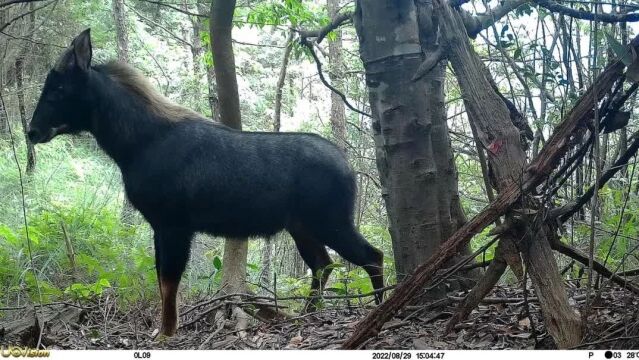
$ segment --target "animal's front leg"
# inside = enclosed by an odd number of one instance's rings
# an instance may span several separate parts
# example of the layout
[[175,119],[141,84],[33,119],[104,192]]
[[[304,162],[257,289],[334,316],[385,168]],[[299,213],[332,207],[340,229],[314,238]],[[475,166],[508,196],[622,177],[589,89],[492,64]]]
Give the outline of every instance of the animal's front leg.
[[176,332],[178,325],[177,296],[180,281],[188,260],[189,256],[192,233],[181,229],[169,228],[155,229],[155,240],[156,264],[162,304],[161,325],[160,334],[166,336],[173,336]]

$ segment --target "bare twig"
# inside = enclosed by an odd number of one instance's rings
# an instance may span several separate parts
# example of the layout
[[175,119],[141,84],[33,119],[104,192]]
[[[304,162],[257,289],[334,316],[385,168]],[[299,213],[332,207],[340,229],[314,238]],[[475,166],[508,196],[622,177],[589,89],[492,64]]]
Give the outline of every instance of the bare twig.
[[369,118],[371,118],[371,115],[360,110],[356,108],[350,103],[345,95],[329,83],[325,78],[322,69],[322,65],[317,55],[314,50],[312,43],[306,38],[302,37],[299,42],[306,47],[313,58],[316,64],[318,72],[318,75],[322,83],[328,88],[339,96],[343,101],[346,106],[353,111]]

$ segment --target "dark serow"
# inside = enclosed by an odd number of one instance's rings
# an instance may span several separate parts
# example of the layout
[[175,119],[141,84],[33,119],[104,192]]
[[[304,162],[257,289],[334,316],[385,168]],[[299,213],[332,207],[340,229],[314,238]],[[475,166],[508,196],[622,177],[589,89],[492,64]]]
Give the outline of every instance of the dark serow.
[[[173,336],[177,327],[176,297],[179,283],[190,253],[191,240],[195,231],[233,238],[267,237],[285,229],[291,234],[301,255],[314,274],[321,273],[321,279],[312,279],[312,293],[317,294],[329,276],[330,270],[320,271],[332,262],[324,246],[332,248],[344,258],[366,270],[375,289],[383,288],[382,253],[368,243],[354,227],[353,218],[356,189],[354,174],[342,153],[335,145],[317,135],[300,133],[266,133],[237,131],[215,123],[194,112],[174,104],[156,92],[140,73],[123,64],[113,63],[92,66],[90,34],[88,28],[75,38],[48,75],[27,134],[33,143],[44,143],[61,134],[89,131],[121,170],[127,196],[153,227],[156,265],[162,301],[162,335]],[[382,299],[381,292],[375,297],[378,304]]]

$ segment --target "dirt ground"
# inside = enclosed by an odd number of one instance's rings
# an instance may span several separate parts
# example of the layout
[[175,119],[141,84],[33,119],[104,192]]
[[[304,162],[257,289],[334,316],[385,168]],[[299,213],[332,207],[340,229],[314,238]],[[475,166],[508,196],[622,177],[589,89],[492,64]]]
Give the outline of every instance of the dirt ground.
[[[181,306],[181,327],[176,336],[162,340],[154,336],[157,332],[159,304],[136,304],[125,309],[119,307],[117,300],[107,296],[88,304],[55,303],[42,307],[41,315],[49,320],[42,334],[42,344],[48,349],[336,349],[348,338],[357,323],[371,309],[364,306],[348,307],[343,300],[317,312],[266,322],[250,318],[249,325],[243,332],[236,331],[233,326],[218,326],[213,315],[223,305],[210,299],[201,299]],[[535,298],[531,295],[528,304],[531,316],[525,316],[522,289],[497,287],[471,315],[468,320],[457,325],[452,333],[444,334],[443,329],[463,294],[451,293],[446,301],[410,306],[385,325],[379,335],[368,340],[362,347],[368,349],[553,349],[555,344],[546,333]],[[594,349],[639,349],[639,299],[628,291],[610,288],[592,307],[587,333],[581,348]],[[40,334],[34,326],[33,308],[6,310],[0,326],[0,345],[35,345]],[[583,311],[585,304],[585,297],[581,289],[568,289],[575,307]],[[21,327],[20,322],[27,324]]]

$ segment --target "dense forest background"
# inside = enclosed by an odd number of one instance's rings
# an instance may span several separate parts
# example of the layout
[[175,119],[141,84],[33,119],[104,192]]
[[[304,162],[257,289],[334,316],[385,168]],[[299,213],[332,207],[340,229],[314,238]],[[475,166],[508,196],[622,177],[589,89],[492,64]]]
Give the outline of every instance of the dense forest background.
[[[532,347],[546,334],[560,347],[575,347],[600,325],[599,337],[636,339],[639,334],[635,278],[639,273],[639,189],[635,172],[638,121],[635,112],[636,51],[627,52],[624,47],[637,34],[633,26],[639,6],[634,0],[590,1],[495,0],[451,1],[466,37],[453,39],[450,24],[443,18],[426,22],[424,13],[449,2],[399,1],[394,5],[357,1],[250,0],[237,2],[233,18],[233,43],[243,129],[251,131],[300,131],[320,134],[342,147],[357,175],[358,191],[356,225],[367,240],[385,253],[385,284],[396,284],[429,259],[441,244],[489,204],[518,176],[503,169],[522,169],[515,156],[502,160],[502,148],[518,154],[523,165],[537,157],[562,121],[571,116],[589,87],[605,89],[588,114],[591,123],[577,127],[565,141],[570,147],[527,205],[482,227],[456,259],[466,258],[459,271],[423,293],[408,311],[423,311],[439,300],[459,311],[434,318],[423,314],[395,321],[390,330],[410,325],[410,318],[456,329],[497,283],[484,315],[509,309],[521,342],[512,347]],[[33,147],[24,135],[48,70],[78,32],[91,27],[94,63],[117,59],[128,62],[150,78],[161,94],[218,122],[220,110],[211,44],[211,2],[202,0],[68,0],[18,1],[4,0],[0,4],[0,322],[10,323],[36,304],[70,304],[105,311],[104,317],[126,322],[137,311],[158,305],[151,229],[125,199],[119,171],[88,134],[58,137],[49,144]],[[302,310],[312,277],[286,232],[269,239],[248,241],[245,291],[275,300],[276,307],[292,315]],[[180,290],[184,311],[192,311],[223,289],[224,273],[231,259],[224,256],[224,240],[198,234]],[[533,259],[551,261],[567,293],[553,304],[579,304],[586,329],[575,342],[560,328],[544,330],[545,297],[532,291],[540,282]],[[363,270],[338,260],[335,264],[322,310],[333,316],[348,308],[350,323],[362,317],[372,301],[370,280]],[[554,227],[544,233],[560,243],[549,256],[536,256],[521,247],[514,223],[535,227],[542,212]],[[475,74],[489,73],[481,84],[463,76],[473,73],[454,45],[468,42],[483,65]],[[513,123],[518,143],[504,142],[490,130],[491,115],[498,119],[501,110]],[[606,88],[595,79],[619,57],[629,69]],[[500,108],[478,108],[469,93],[474,83],[473,94],[499,94]],[[97,347],[109,345],[109,330],[89,326],[94,332],[85,336]],[[462,347],[463,340],[440,344],[412,342],[409,346]],[[500,336],[477,339],[479,349],[492,347]],[[472,287],[484,286],[477,300],[462,300]],[[302,342],[302,335],[294,334],[281,341],[295,348]],[[203,342],[221,347],[237,343],[221,343],[205,334]],[[370,39],[395,38],[384,45],[372,46]],[[524,230],[528,237],[544,242],[547,236]],[[491,321],[489,316],[471,316],[478,323]],[[152,312],[143,327],[154,329]],[[392,94],[376,88],[379,82],[390,87]],[[453,259],[442,265],[447,269],[458,263]],[[378,346],[406,346],[399,341]],[[609,328],[606,321],[624,325]],[[536,317],[530,315],[529,296]],[[256,307],[245,299],[243,306]]]

